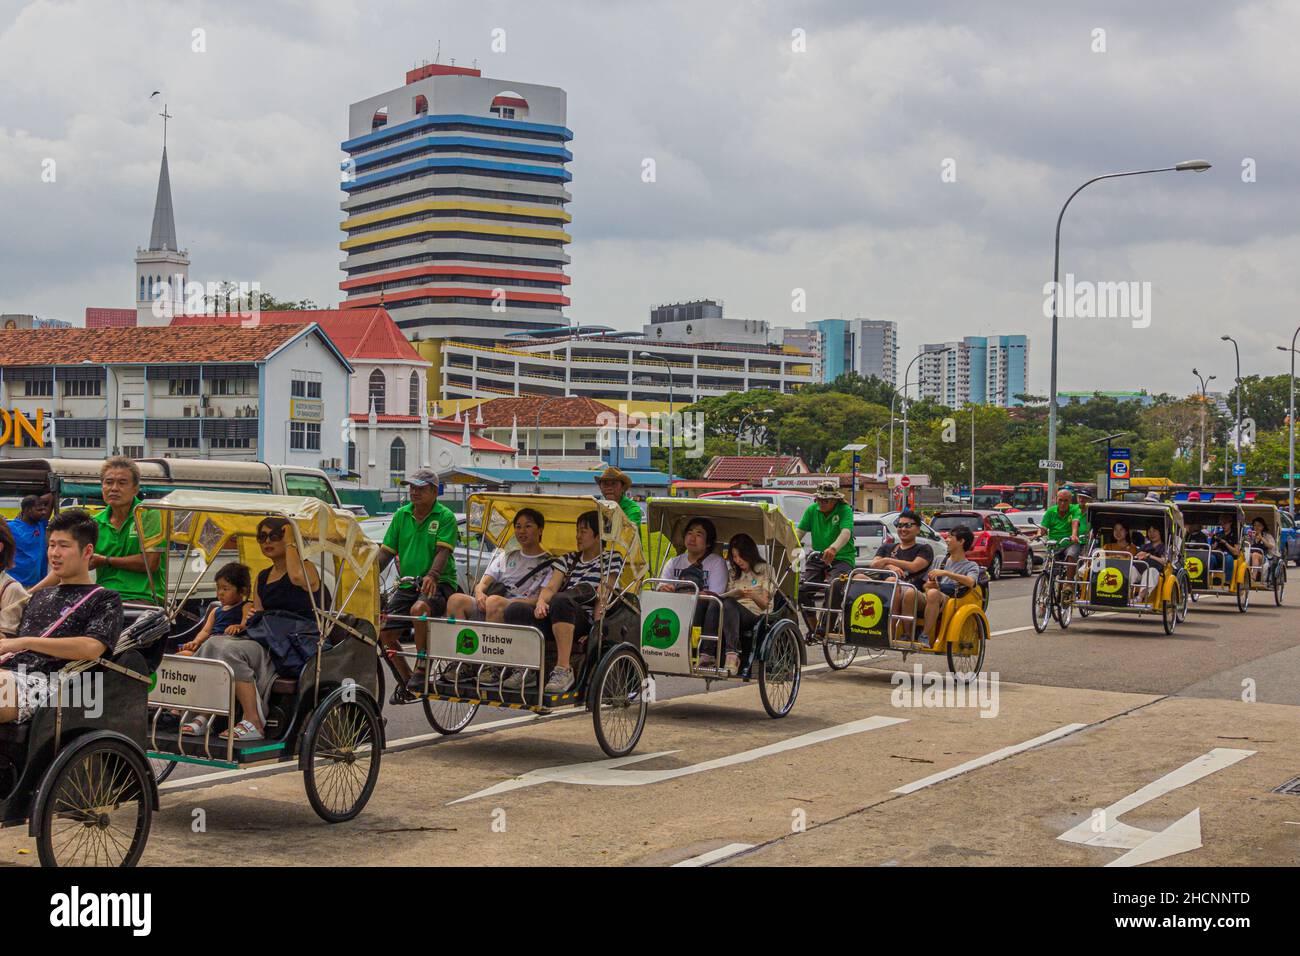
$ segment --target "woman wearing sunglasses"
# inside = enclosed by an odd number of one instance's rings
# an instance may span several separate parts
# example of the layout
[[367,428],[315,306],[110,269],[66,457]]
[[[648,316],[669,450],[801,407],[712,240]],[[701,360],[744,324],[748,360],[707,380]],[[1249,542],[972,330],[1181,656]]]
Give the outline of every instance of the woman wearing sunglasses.
[[[277,674],[277,664],[264,642],[268,631],[274,630],[291,643],[315,646],[314,640],[299,639],[300,634],[309,636],[316,630],[312,593],[316,594],[316,604],[322,604],[323,593],[318,571],[299,554],[286,519],[266,516],[258,525],[256,536],[261,552],[272,564],[257,575],[254,593],[254,615],[249,618],[244,633],[235,635],[214,635],[201,646],[195,657],[224,661],[232,668],[235,682],[235,694],[242,712],[242,720],[225,732],[242,741],[255,741],[265,737],[265,716],[263,703]],[[182,734],[205,735],[209,717],[202,715],[187,722],[182,728]]]

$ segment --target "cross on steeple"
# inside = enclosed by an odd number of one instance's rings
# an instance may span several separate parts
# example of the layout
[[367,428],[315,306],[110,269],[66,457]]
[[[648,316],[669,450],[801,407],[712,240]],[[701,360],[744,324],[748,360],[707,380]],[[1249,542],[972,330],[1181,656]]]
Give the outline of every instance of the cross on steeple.
[[168,113],[166,104],[164,104],[164,110],[159,114],[164,120],[164,139],[163,146],[166,150],[167,132],[167,122],[173,115]]

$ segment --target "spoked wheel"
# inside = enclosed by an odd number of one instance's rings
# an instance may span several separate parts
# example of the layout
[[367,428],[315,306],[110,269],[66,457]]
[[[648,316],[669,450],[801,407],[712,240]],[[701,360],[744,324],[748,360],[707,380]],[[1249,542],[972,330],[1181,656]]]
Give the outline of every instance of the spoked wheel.
[[302,745],[304,782],[308,798],[314,811],[327,822],[334,823],[350,820],[359,814],[369,800],[378,779],[382,750],[382,733],[378,716],[368,699],[358,696],[346,700],[343,688],[339,688],[312,715],[304,735]]
[[1185,601],[1182,595],[1181,586],[1179,582],[1175,580],[1172,593],[1169,599],[1163,602],[1161,611],[1164,630],[1167,635],[1172,635],[1178,623],[1180,623],[1179,610],[1180,604],[1185,605]]
[[829,667],[833,670],[841,670],[847,668],[857,657],[858,649],[856,645],[845,643],[836,643],[824,641],[822,646],[824,656]]
[[177,764],[175,761],[167,760],[159,758],[150,757],[149,760],[150,767],[153,773],[156,783],[160,784],[170,776],[176,768]]
[[453,702],[424,698],[422,702],[426,719],[434,730],[440,734],[451,735],[458,733],[470,724],[474,718],[479,707],[478,703]]
[[[1069,600],[1056,602],[1054,609],[1054,614],[1060,627],[1064,630],[1069,628],[1075,608],[1072,594]],[[1084,609],[1080,608],[1080,613],[1081,617],[1086,617]]]
[[590,688],[594,728],[598,743],[609,757],[620,757],[629,754],[637,744],[644,728],[648,707],[648,700],[645,692],[646,672],[638,655],[630,647],[624,647],[610,653],[598,667]]
[[1285,563],[1279,561],[1275,567],[1273,579],[1273,589],[1275,604],[1280,607],[1283,603],[1283,598],[1286,581],[1286,567]]
[[801,682],[799,643],[794,627],[777,625],[769,641],[766,658],[760,662],[758,679],[761,700],[770,718],[780,718],[786,716],[794,706]]
[[134,867],[142,855],[151,825],[151,792],[145,760],[126,740],[103,739],[66,753],[51,766],[37,800],[40,807],[38,857],[44,867]]
[[1032,623],[1036,632],[1041,634],[1045,631],[1053,615],[1050,574],[1045,574],[1039,576],[1034,585],[1031,604]]
[[1238,610],[1243,613],[1247,610],[1250,598],[1250,586],[1248,578],[1238,586],[1236,594],[1236,602]]
[[959,635],[947,644],[947,658],[950,671],[960,680],[968,682],[974,680],[981,670],[985,654],[988,635],[988,620],[981,614],[971,614],[965,621]]
[[1189,605],[1190,587],[1190,583],[1185,574],[1180,571],[1177,577],[1179,600],[1177,608],[1178,616],[1178,623],[1184,623],[1187,617]]

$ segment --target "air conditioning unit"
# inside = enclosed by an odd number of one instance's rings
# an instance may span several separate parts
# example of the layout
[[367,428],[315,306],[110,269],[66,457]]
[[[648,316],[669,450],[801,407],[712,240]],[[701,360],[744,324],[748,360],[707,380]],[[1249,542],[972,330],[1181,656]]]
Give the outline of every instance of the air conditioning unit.
[[191,417],[191,406],[184,406],[183,411],[183,417]]

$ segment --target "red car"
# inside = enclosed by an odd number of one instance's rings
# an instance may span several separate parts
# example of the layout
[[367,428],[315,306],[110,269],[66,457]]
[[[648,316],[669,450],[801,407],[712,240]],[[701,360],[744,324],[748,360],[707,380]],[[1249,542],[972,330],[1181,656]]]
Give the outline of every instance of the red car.
[[966,511],[947,511],[937,514],[930,525],[946,539],[951,530],[963,525],[969,528],[975,536],[973,546],[967,553],[968,558],[988,570],[990,579],[998,579],[1004,571],[1016,571],[1023,576],[1029,576],[1034,568],[1030,540],[1018,532],[1011,520],[1000,510],[970,510]]

